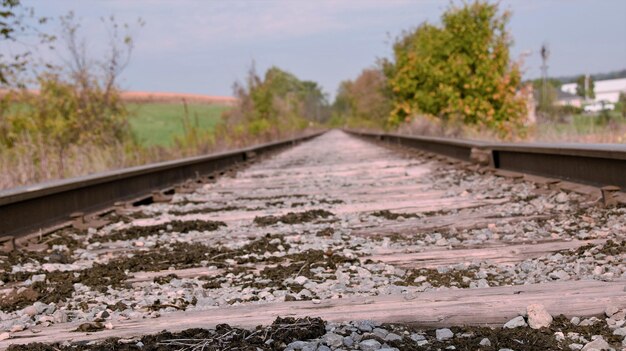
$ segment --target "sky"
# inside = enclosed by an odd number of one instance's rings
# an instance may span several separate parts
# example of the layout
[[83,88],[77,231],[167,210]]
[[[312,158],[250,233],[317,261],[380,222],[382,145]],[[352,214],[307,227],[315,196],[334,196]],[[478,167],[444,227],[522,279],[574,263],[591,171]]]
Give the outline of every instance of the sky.
[[[391,43],[402,31],[414,28],[425,21],[437,24],[450,1],[416,0],[222,0],[176,0],[22,0],[25,4],[33,7],[38,15],[55,18],[72,10],[82,22],[81,32],[87,39],[87,49],[93,55],[98,56],[107,43],[107,30],[99,18],[113,15],[121,22],[134,23],[139,17],[145,22],[145,26],[131,30],[136,43],[130,63],[121,76],[120,82],[124,90],[158,91],[220,95],[232,95],[232,83],[243,80],[253,61],[259,73],[274,65],[290,72],[302,79],[318,81],[331,99],[341,81],[356,78],[361,70],[374,66],[378,58],[391,57]],[[607,72],[626,68],[626,0],[584,0],[502,0],[499,7],[513,12],[509,27],[514,40],[511,57],[524,60],[525,79],[540,76],[540,48],[544,42],[550,47],[549,76],[560,76]]]

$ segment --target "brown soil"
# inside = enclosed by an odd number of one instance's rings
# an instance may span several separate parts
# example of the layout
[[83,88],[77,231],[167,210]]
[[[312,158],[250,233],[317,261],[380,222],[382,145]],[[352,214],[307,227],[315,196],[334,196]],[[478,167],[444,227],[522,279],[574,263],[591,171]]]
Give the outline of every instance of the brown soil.
[[229,206],[225,206],[227,207],[215,208],[204,208],[196,209],[188,211],[179,211],[175,210],[169,212],[170,214],[180,216],[180,215],[201,214],[211,213],[218,212],[224,212],[240,210],[242,209],[241,207]]
[[563,254],[571,254],[582,257],[587,253],[591,255],[603,254],[609,256],[615,256],[620,255],[626,253],[626,241],[616,242],[610,239],[602,245],[592,244],[588,244],[580,247],[574,251],[567,251]]
[[335,232],[334,228],[328,227],[317,232],[316,235],[316,236],[321,237],[331,237]]
[[135,226],[114,232],[105,236],[99,236],[91,238],[91,242],[101,242],[123,240],[130,240],[157,234],[161,231],[167,231],[183,233],[193,231],[214,231],[218,229],[222,226],[226,226],[225,222],[217,221],[203,221],[199,220],[187,221],[180,221],[176,220],[171,222],[150,226]]
[[320,204],[341,204],[345,203],[344,201],[339,199],[330,200],[324,199],[322,199],[318,201]]
[[[123,343],[117,338],[111,338],[97,344],[76,343],[69,345],[62,345],[58,344],[48,345],[37,343],[25,345],[12,345],[7,349],[11,351],[84,351],[88,350],[99,351],[114,350],[118,351],[141,350],[151,351],[156,350],[170,350],[193,349],[196,345],[198,350],[213,351],[221,350],[270,351],[283,350],[290,343],[297,340],[309,340],[319,338],[325,334],[325,323],[322,319],[309,317],[296,319],[291,317],[285,318],[278,317],[270,326],[259,326],[252,330],[234,328],[226,324],[218,324],[215,329],[190,329],[177,333],[164,332],[154,335],[143,336],[140,341],[144,346],[140,349],[135,342],[129,343]],[[90,325],[85,328],[92,328]]]
[[94,322],[96,323],[84,323],[78,326],[76,330],[73,331],[75,332],[95,332],[100,331],[105,329],[105,327],[102,323],[98,322]]
[[259,226],[267,226],[275,224],[281,222],[287,224],[294,224],[314,221],[319,218],[326,218],[334,215],[335,214],[325,210],[316,209],[298,213],[290,212],[285,215],[281,216],[269,216],[255,217],[254,222]]
[[421,217],[417,214],[411,213],[394,213],[388,210],[380,210],[382,211],[378,211],[371,213],[372,216],[381,217],[382,217],[389,220],[395,220],[399,217],[408,218],[416,218]]
[[[562,332],[566,335],[570,332],[578,333],[589,341],[593,335],[602,335],[609,344],[616,345],[621,345],[621,336],[614,336],[603,319],[591,326],[574,326],[564,315],[556,316],[550,327],[541,329],[521,328],[508,329],[502,328],[474,327],[453,327],[449,328],[456,334],[466,334],[466,338],[455,337],[450,340],[439,342],[436,338],[434,329],[425,331],[415,327],[404,325],[387,324],[382,326],[387,330],[391,330],[401,336],[405,330],[411,333],[422,333],[430,343],[419,348],[409,337],[405,336],[399,341],[387,342],[390,346],[399,348],[401,350],[442,350],[452,345],[456,350],[465,351],[481,350],[486,351],[495,351],[506,348],[521,351],[569,350],[569,344],[576,342],[567,338],[562,342],[558,342],[554,336],[554,332]],[[480,341],[484,338],[489,338],[491,346],[480,346]]]
[[[217,325],[215,329],[189,329],[178,333],[164,332],[154,335],[144,336],[130,343],[123,343],[119,338],[111,338],[97,344],[75,343],[68,345],[55,344],[51,345],[36,343],[25,345],[11,345],[8,350],[13,351],[66,351],[73,350],[77,351],[90,350],[98,351],[111,350],[137,350],[136,342],[140,340],[143,345],[142,350],[179,350],[185,347],[209,350],[282,350],[290,343],[297,340],[307,341],[321,338],[326,333],[324,320],[309,317],[299,319],[278,317],[270,326],[259,326],[252,330],[235,328],[225,324]],[[603,335],[609,343],[617,347],[621,344],[621,338],[613,335],[603,319],[591,327],[573,326],[564,316],[557,316],[550,327],[541,329],[521,328],[510,329],[482,327],[450,327],[455,337],[445,341],[437,341],[435,329],[422,329],[410,325],[398,324],[385,324],[381,327],[400,336],[401,340],[385,341],[370,333],[363,333],[363,339],[375,339],[401,350],[430,350],[443,350],[453,346],[455,350],[464,351],[476,350],[493,351],[507,348],[522,351],[569,350],[569,346],[573,341],[567,338],[559,343],[554,336],[554,332],[576,332],[590,341],[592,335]],[[103,329],[102,324],[97,322],[82,324],[77,331],[86,332],[95,332]],[[409,336],[414,333],[421,334],[429,343],[420,347]],[[480,341],[484,338],[488,338],[492,346],[481,346]]]
[[[177,243],[152,250],[135,252],[132,256],[117,258],[105,264],[96,264],[91,268],[73,272],[42,272],[0,273],[0,279],[6,282],[16,282],[26,280],[37,274],[46,274],[46,282],[35,282],[31,287],[18,294],[13,292],[0,300],[0,309],[6,312],[20,309],[38,301],[45,303],[58,303],[66,301],[74,292],[73,284],[81,283],[105,294],[109,287],[117,288],[124,287],[128,278],[127,272],[152,271],[166,270],[171,267],[178,269],[197,267],[204,261],[221,268],[228,268],[227,259],[236,259],[240,264],[267,260],[263,258],[257,259],[253,257],[240,258],[245,255],[279,251],[278,246],[282,245],[285,251],[291,247],[281,237],[268,234],[247,244],[238,249],[233,250],[222,247],[210,247],[197,243]],[[158,284],[168,283],[177,276],[173,274],[155,279]],[[266,261],[273,262],[289,258],[270,258]],[[24,260],[23,256],[15,253],[14,260]],[[300,255],[293,258],[302,259]]]
[[[287,255],[281,258],[273,257],[263,261],[267,263],[275,263],[280,262],[280,264],[270,267],[265,267],[260,273],[255,273],[250,281],[243,280],[239,283],[243,288],[248,287],[262,288],[282,286],[292,292],[297,293],[303,289],[302,285],[294,284],[286,284],[284,280],[301,275],[318,282],[320,278],[315,276],[311,269],[322,267],[330,273],[337,269],[337,265],[345,263],[353,263],[357,261],[331,252],[325,252],[318,250],[309,250],[304,252],[295,254]],[[230,273],[243,276],[252,272],[240,267],[239,269],[229,269],[220,276],[208,277],[200,278],[207,281],[202,287],[208,289],[219,288],[221,284],[227,281],[226,275]],[[291,300],[296,300],[293,296]]]
[[0,300],[0,310],[5,311],[11,311],[20,309],[30,305],[39,300],[40,294],[35,290],[31,288],[26,288],[19,294],[15,291],[8,294],[7,296],[3,296]]
[[[397,285],[404,286],[419,286],[426,282],[430,283],[433,287],[448,286],[454,286],[464,288],[469,288],[469,282],[464,282],[462,277],[467,277],[473,280],[476,280],[476,272],[472,270],[452,270],[442,274],[435,269],[428,269],[424,268],[422,269],[413,269],[407,274],[403,281],[394,283]],[[426,280],[419,282],[413,281],[420,276],[425,276]]]
[[175,274],[168,274],[167,276],[163,276],[157,277],[154,278],[153,281],[158,284],[168,284],[174,279],[180,279],[180,277]]
[[[199,266],[201,261],[208,261],[214,256],[219,255],[225,251],[221,248],[210,248],[204,245],[196,243],[176,243],[168,247],[163,247],[153,251],[137,252],[131,257],[118,258],[105,264],[96,264],[91,268],[73,272],[49,272],[19,273],[13,274],[3,273],[0,277],[3,281],[23,281],[37,274],[46,274],[46,281],[33,283],[31,288],[19,294],[8,295],[11,298],[3,298],[0,304],[0,309],[4,311],[14,311],[29,305],[36,301],[46,303],[66,301],[74,292],[74,283],[81,283],[88,286],[104,294],[110,286],[114,288],[123,287],[128,277],[126,272],[152,271],[166,270],[171,267],[181,269]],[[232,256],[226,256],[219,262],[213,263],[224,267],[223,259]]]

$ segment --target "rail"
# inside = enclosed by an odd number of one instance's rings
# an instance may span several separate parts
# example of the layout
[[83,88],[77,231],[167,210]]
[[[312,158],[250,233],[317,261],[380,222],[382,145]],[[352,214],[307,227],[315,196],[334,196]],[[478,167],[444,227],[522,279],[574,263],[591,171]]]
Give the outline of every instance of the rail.
[[247,148],[204,156],[194,157],[105,172],[86,176],[26,186],[0,191],[0,241],[4,238],[16,236],[56,224],[68,219],[70,214],[79,211],[85,213],[93,212],[110,206],[117,202],[137,198],[196,177],[223,170],[236,164],[248,160],[251,155],[265,153],[310,139],[324,133],[318,132],[301,137],[253,146]]
[[440,154],[462,160],[482,163],[493,168],[537,175],[596,186],[615,186],[626,190],[626,145],[612,144],[601,145],[597,144],[538,144],[490,143],[478,141],[403,135],[344,130],[348,133],[362,137],[374,139]]

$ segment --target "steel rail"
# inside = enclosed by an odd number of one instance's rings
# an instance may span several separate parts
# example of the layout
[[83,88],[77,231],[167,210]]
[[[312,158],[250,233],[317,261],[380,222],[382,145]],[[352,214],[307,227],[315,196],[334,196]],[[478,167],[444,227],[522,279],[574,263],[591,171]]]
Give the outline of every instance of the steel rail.
[[351,134],[366,138],[379,140],[444,155],[465,161],[475,161],[475,155],[485,155],[488,161],[488,165],[493,168],[554,178],[596,186],[616,186],[626,191],[626,145],[614,144],[553,144],[539,143],[535,144],[515,143],[493,143],[469,140],[402,135],[398,134],[376,133],[351,130],[343,130]]
[[68,220],[70,214],[79,211],[85,213],[97,211],[111,206],[116,202],[140,197],[202,175],[224,170],[236,164],[247,161],[254,154],[262,154],[296,144],[315,137],[324,132],[319,132],[304,136],[211,155],[188,158],[111,171],[80,177],[26,186],[0,191],[0,239],[29,233]]

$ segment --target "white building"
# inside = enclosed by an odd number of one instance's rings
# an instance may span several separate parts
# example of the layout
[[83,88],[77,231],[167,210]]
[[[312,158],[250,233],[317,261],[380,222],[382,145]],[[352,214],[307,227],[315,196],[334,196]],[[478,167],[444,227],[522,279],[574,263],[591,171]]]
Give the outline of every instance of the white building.
[[[619,79],[615,79],[599,80],[594,82],[594,88],[593,90],[596,94],[594,101],[607,101],[615,103],[619,100],[619,94],[622,93],[626,94],[626,78],[621,78]],[[576,94],[576,83],[562,84],[560,90],[571,94]]]
[[[594,88],[595,96],[594,101],[598,102],[601,101],[608,101],[612,103],[616,103],[618,101],[620,93],[626,93],[626,78],[622,78],[618,79],[614,79],[597,81],[594,82]],[[577,83],[570,83],[568,84],[564,84],[561,86],[561,90],[568,93],[572,94],[576,94]]]

